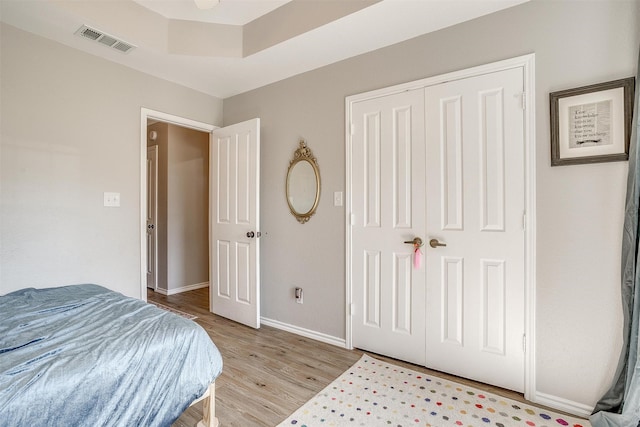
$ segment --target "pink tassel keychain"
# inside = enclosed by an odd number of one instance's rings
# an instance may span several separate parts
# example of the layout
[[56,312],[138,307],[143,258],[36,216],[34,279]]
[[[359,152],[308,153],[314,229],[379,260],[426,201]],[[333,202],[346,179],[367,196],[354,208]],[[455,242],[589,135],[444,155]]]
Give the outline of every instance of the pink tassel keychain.
[[421,269],[422,253],[419,246],[416,245],[414,253],[414,268],[416,269]]

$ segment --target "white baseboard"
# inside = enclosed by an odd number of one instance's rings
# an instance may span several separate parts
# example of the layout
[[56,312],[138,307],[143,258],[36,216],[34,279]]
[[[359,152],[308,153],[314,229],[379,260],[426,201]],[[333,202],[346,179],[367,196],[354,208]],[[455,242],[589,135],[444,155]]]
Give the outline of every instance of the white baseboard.
[[261,323],[265,325],[286,331],[295,334],[299,335],[322,342],[344,348],[346,348],[346,343],[345,339],[335,337],[322,333],[299,327],[275,320],[261,317]]
[[594,408],[590,406],[559,397],[539,392],[536,391],[533,402],[537,404],[545,406],[562,411],[579,416],[584,418],[588,418],[592,412]]
[[209,282],[204,282],[196,284],[189,285],[177,288],[165,289],[157,288],[156,291],[157,292],[164,295],[172,295],[180,293],[194,290],[202,288],[209,287]]

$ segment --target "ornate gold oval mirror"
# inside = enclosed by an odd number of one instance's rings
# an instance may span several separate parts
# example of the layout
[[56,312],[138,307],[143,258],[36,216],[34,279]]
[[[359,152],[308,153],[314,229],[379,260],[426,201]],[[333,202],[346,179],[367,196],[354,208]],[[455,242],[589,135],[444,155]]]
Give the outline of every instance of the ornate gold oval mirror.
[[319,201],[320,193],[320,176],[317,163],[311,151],[307,146],[304,140],[299,141],[299,147],[295,152],[288,169],[286,180],[286,194],[287,202],[291,212],[301,224],[306,223],[315,212]]

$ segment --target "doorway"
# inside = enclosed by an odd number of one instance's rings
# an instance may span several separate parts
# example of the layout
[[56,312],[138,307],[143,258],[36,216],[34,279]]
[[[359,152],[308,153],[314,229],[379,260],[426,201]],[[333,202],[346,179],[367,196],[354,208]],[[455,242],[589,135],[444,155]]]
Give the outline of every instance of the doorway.
[[[148,178],[147,157],[148,145],[155,145],[153,141],[149,144],[149,139],[162,137],[161,133],[150,134],[148,124],[158,125],[166,127],[173,126],[180,132],[186,130],[206,134],[206,141],[215,127],[212,125],[173,115],[143,108],[141,111],[140,134],[141,148],[141,190],[140,194],[141,224],[141,299],[146,301],[147,280],[149,276],[149,267],[154,265],[154,261],[149,259],[149,255],[153,256],[149,249],[149,225],[153,225],[154,230],[158,231],[158,224],[149,223],[150,218],[148,214]],[[208,262],[210,257],[208,241],[208,228],[205,234],[207,242],[204,248],[205,253],[202,255],[207,265],[207,276],[209,275]],[[162,257],[163,250],[166,255],[166,243],[162,246],[161,239],[156,238],[155,243],[158,248],[156,259]],[[193,289],[204,287],[205,283],[184,283],[179,291],[185,291],[184,286],[192,285]],[[157,288],[160,292],[170,294],[173,290],[168,285],[166,289]],[[162,278],[160,274],[156,274],[156,280],[160,279],[160,283],[167,283],[168,278]],[[207,213],[204,220],[208,225],[208,199],[204,206]],[[168,185],[158,175],[158,185]],[[162,150],[158,150],[160,157],[163,155]],[[162,262],[155,264],[156,266]]]
[[533,387],[533,260],[535,216],[534,196],[533,111],[525,95],[532,92],[533,54],[519,58],[347,98],[347,196],[347,345],[387,355],[439,370],[530,394]]
[[147,169],[147,271],[147,286],[162,294],[169,295],[193,290],[209,286],[209,133],[155,120],[148,122],[147,129],[148,138]]

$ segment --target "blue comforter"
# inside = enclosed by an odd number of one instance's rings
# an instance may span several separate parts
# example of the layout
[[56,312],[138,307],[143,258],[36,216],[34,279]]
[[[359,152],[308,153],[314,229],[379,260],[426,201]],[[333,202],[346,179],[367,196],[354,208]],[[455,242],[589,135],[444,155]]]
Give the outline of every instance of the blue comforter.
[[204,393],[209,385],[221,372],[222,360],[219,352],[205,331],[192,321],[96,285],[80,285],[46,289],[24,289],[0,297],[0,426],[170,426],[191,403]]

